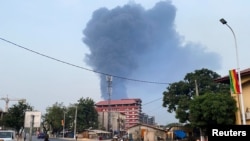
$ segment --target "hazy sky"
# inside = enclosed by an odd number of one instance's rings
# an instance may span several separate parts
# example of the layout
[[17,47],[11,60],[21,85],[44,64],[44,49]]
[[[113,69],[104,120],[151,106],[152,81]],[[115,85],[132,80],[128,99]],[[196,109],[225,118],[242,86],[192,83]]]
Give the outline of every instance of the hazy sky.
[[[112,83],[112,99],[129,98],[141,98],[143,103],[142,111],[151,116],[155,116],[157,124],[165,124],[177,121],[172,114],[167,113],[166,109],[162,108],[162,93],[170,83],[182,80],[186,74],[197,69],[206,68],[213,70],[222,76],[228,75],[228,70],[237,67],[236,61],[235,46],[233,35],[229,28],[219,22],[221,18],[225,19],[234,30],[237,40],[240,68],[245,69],[249,67],[248,58],[249,51],[248,47],[250,43],[248,38],[250,21],[248,15],[250,1],[218,0],[190,0],[186,1],[180,0],[167,1],[153,0],[136,0],[132,1],[124,0],[64,0],[22,1],[0,1],[0,38],[4,40],[0,40],[0,98],[10,98],[9,107],[13,104],[17,103],[17,99],[25,98],[32,107],[44,113],[46,108],[57,102],[63,102],[66,107],[71,103],[75,103],[81,98],[91,97],[95,102],[108,98],[107,89],[106,74],[114,75]],[[5,109],[5,101],[0,100],[0,109]],[[11,44],[4,41],[5,39],[16,44]],[[60,60],[71,64],[71,65],[60,62]],[[36,53],[47,55],[42,56]]]

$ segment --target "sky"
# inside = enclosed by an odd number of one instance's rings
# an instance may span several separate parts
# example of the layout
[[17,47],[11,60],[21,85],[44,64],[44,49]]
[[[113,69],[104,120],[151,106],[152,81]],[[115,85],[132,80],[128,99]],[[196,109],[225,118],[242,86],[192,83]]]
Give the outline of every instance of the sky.
[[[250,30],[250,20],[248,16],[249,1],[221,0],[191,0],[187,1],[179,0],[132,0],[63,0],[23,1],[14,0],[0,2],[0,89],[0,108],[4,110],[6,102],[4,98],[9,98],[9,107],[21,99],[25,99],[34,109],[45,113],[46,109],[57,102],[62,103],[66,106],[75,103],[81,98],[91,98],[96,102],[107,100],[110,93],[111,99],[138,98],[142,99],[142,112],[155,117],[156,123],[164,125],[178,121],[173,113],[168,113],[166,108],[162,107],[162,94],[170,83],[182,80],[186,74],[202,68],[207,68],[223,76],[228,75],[228,71],[239,66],[241,70],[249,68],[248,56],[250,43],[248,37]],[[111,92],[107,92],[108,86],[106,77],[112,75]],[[219,21],[222,17],[233,30],[233,32]],[[234,40],[233,33],[234,32],[236,40]]]

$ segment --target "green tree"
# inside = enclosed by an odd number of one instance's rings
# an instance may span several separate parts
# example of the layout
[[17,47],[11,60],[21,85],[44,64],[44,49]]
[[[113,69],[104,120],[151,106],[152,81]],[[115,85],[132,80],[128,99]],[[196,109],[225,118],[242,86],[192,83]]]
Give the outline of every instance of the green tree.
[[[168,112],[172,113],[173,112],[177,113],[176,114],[176,118],[182,123],[186,123],[190,121],[189,116],[190,118],[189,107],[190,103],[195,96],[196,95],[202,95],[206,93],[214,94],[221,93],[230,95],[229,86],[228,84],[217,83],[213,80],[220,77],[218,74],[210,70],[204,68],[187,74],[186,75],[183,80],[173,83],[168,86],[166,91],[163,92],[163,107],[166,107]],[[196,91],[197,89],[198,87],[198,91]],[[234,105],[230,105],[228,106],[232,106]]]
[[42,116],[43,121],[42,122],[43,129],[47,132],[47,131],[51,130],[53,134],[61,132],[63,129],[62,120],[64,120],[64,115],[65,115],[65,121],[64,121],[65,125],[65,131],[69,131],[74,132],[75,124],[75,118],[77,123],[76,129],[79,133],[80,132],[91,127],[93,128],[97,128],[98,126],[98,114],[96,110],[95,109],[95,103],[92,99],[88,98],[84,99],[85,98],[79,98],[78,103],[72,104],[71,104],[67,107],[64,106],[63,103],[57,103],[57,102],[51,107],[47,107],[45,115]]
[[[72,131],[73,133],[74,129],[75,124],[74,126],[74,124],[75,118],[78,126],[79,124],[78,118],[77,118],[81,113],[78,112],[78,104],[76,103],[74,104],[70,104],[67,109],[66,119],[65,124],[66,124],[66,128],[68,131]],[[76,115],[77,113],[77,117],[76,117],[75,117]]]
[[201,129],[202,133],[206,133],[207,130],[206,130],[209,125],[227,125],[234,124],[235,122],[235,112],[237,111],[236,102],[234,98],[230,95],[226,94],[221,94],[207,93],[205,94],[200,96],[196,96],[190,103],[190,117],[189,115],[190,122],[192,127],[197,127]]
[[48,118],[47,120],[47,114],[43,114],[45,115],[42,115],[41,119],[42,119],[41,125],[43,129],[43,132],[46,133],[50,130],[50,122]]
[[204,127],[204,126],[217,124],[218,125],[223,125],[234,124],[235,122],[235,113],[237,110],[236,103],[235,99],[231,96],[227,94],[214,94],[208,93],[203,95],[195,97],[190,103],[190,121],[194,126],[199,127]]
[[25,129],[24,128],[25,112],[28,111],[32,111],[33,109],[28,103],[18,102],[18,104],[15,104],[11,106],[8,110],[8,111],[3,117],[3,126],[6,128],[12,128],[19,132],[21,129]]
[[46,110],[46,112],[44,116],[43,115],[43,120],[42,125],[45,132],[48,132],[46,131],[51,130],[52,132],[52,134],[57,133],[61,131],[62,131],[63,126],[62,125],[62,121],[64,117],[64,113],[66,108],[63,104],[64,103],[60,103],[56,102],[56,103],[51,106],[53,107],[48,107]]
[[85,98],[87,99],[81,98],[78,101],[78,113],[77,120],[78,124],[77,131],[83,131],[84,129],[93,128],[98,128],[98,114],[95,108],[95,102],[90,98]]

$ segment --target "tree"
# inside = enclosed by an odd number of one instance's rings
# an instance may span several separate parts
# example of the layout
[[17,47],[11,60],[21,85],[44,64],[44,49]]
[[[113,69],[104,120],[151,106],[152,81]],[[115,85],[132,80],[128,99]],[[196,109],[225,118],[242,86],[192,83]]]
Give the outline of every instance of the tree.
[[78,125],[77,130],[79,131],[83,131],[84,129],[93,128],[98,128],[98,114],[95,108],[95,102],[90,98],[85,98],[87,99],[81,98],[78,101],[78,113],[79,113],[77,117],[78,118],[77,120],[79,124]]
[[[166,91],[163,92],[163,107],[166,107],[168,112],[173,113],[171,112],[176,112],[176,117],[181,123],[185,123],[190,121],[189,117],[190,117],[189,109],[190,103],[196,94],[201,95],[208,93],[213,94],[221,93],[230,95],[229,86],[228,84],[217,83],[213,80],[220,77],[218,74],[210,70],[204,68],[187,74],[186,75],[183,80],[173,83],[168,86]],[[196,90],[196,85],[198,89],[198,91],[196,91]],[[233,105],[227,105],[230,106],[235,106]]]
[[[69,105],[67,109],[66,120],[66,126],[68,131],[72,131],[73,133],[74,129],[74,125],[75,127],[74,122],[76,118],[77,125],[79,125],[79,122],[77,117],[79,116],[79,114],[82,114],[78,112],[78,104],[76,103],[74,104],[70,104],[70,107]],[[76,117],[74,116],[78,116]]]
[[46,114],[43,116],[43,120],[42,125],[45,132],[48,132],[46,131],[51,130],[52,132],[52,134],[57,133],[62,130],[62,126],[63,127],[61,123],[64,117],[64,113],[66,108],[65,107],[63,104],[64,103],[60,103],[56,102],[52,107],[48,107],[46,110]]
[[65,125],[65,131],[69,131],[74,132],[75,122],[75,117],[77,123],[76,130],[80,132],[91,127],[93,128],[97,128],[98,126],[98,114],[94,107],[95,102],[91,99],[89,98],[83,99],[85,98],[79,98],[78,103],[72,104],[71,104],[67,107],[66,107],[61,103],[56,102],[52,107],[47,107],[45,115],[42,116],[43,120],[42,125],[45,132],[51,130],[53,134],[59,132],[63,130],[62,120],[64,120],[64,114],[65,116],[65,121],[63,121]]
[[[234,98],[227,94],[214,94],[208,93],[203,95],[195,97],[190,103],[190,115],[189,119],[193,126],[199,127],[203,127],[209,125],[215,125],[213,124],[220,125],[227,125],[234,124],[235,122],[235,112],[237,111],[236,102]],[[229,106],[232,105],[234,106]]]
[[215,125],[231,125],[235,123],[235,112],[237,111],[236,102],[234,98],[227,94],[221,94],[207,93],[205,94],[200,96],[196,96],[190,103],[190,115],[189,117],[191,124],[192,127],[196,127],[200,128],[201,134],[206,133],[207,129],[208,126]]
[[25,129],[24,128],[25,112],[28,111],[32,111],[33,109],[29,104],[21,102],[18,102],[18,104],[15,104],[11,106],[8,110],[8,111],[3,117],[3,126],[6,128],[14,128],[18,133],[21,129]]

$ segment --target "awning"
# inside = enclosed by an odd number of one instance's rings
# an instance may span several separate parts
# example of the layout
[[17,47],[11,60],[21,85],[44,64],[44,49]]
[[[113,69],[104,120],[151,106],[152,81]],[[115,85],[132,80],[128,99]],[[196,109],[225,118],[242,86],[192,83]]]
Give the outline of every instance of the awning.
[[182,130],[175,130],[174,133],[178,138],[182,139],[186,137],[186,133]]
[[88,131],[93,132],[98,134],[102,133],[109,134],[112,132],[109,132],[101,130],[90,130]]

